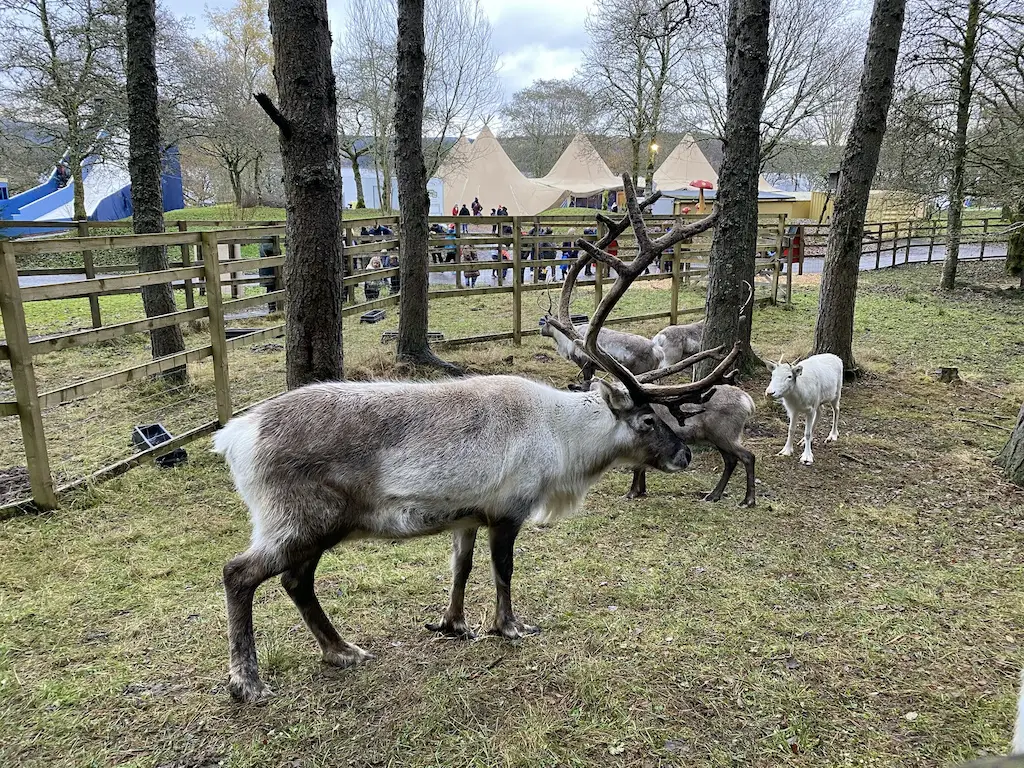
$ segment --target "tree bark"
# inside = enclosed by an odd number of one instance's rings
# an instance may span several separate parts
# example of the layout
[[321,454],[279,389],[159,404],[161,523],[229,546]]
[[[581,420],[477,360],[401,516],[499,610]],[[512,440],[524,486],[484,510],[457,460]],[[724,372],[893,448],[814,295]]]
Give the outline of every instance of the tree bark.
[[[750,348],[750,316],[740,323],[740,311],[747,294],[744,282],[752,286],[754,281],[758,212],[758,179],[760,163],[760,122],[769,61],[768,48],[769,0],[730,0],[726,66],[727,92],[723,156],[716,204],[720,209],[710,256],[705,330],[702,342],[704,350],[724,344],[728,350],[736,341],[742,341],[744,349],[738,366],[743,374],[748,372],[758,363]],[[712,360],[700,363],[698,375],[705,375],[716,363]]]
[[451,365],[437,358],[430,349],[427,341],[428,319],[428,230],[429,200],[425,162],[422,143],[425,62],[424,0],[398,0],[398,21],[395,124],[400,233],[400,269],[401,285],[397,356],[399,360],[454,369]]
[[[163,233],[164,227],[161,175],[162,163],[158,111],[158,78],[156,64],[156,0],[126,0],[127,71],[126,75],[129,129],[129,166],[133,212],[133,231],[137,234]],[[177,309],[171,283],[143,286],[141,292],[146,317],[174,313]],[[185,347],[180,325],[150,330],[151,351],[154,359],[184,351]],[[166,249],[157,245],[137,248],[138,269],[142,272],[168,269]],[[181,365],[161,375],[169,383],[182,384],[187,380],[187,367]]]
[[79,154],[72,152],[69,157],[69,171],[72,175],[73,179],[73,212],[75,220],[80,221],[88,219],[85,207],[84,196],[84,185],[81,178],[83,173],[82,162],[83,158]]
[[278,125],[287,211],[287,255],[285,277],[288,298],[286,316],[286,376],[288,388],[296,388],[313,382],[335,380],[343,377],[342,318],[343,257],[341,239],[341,180],[338,141],[335,81],[331,61],[331,40],[326,0],[269,0],[269,12],[274,52],[274,74],[280,101],[280,113],[270,115]]
[[970,110],[973,93],[972,77],[974,70],[981,5],[981,0],[969,0],[963,47],[960,51],[963,55],[959,72],[956,130],[954,134],[947,225],[946,254],[943,265],[941,284],[943,290],[950,291],[954,289],[958,263],[962,224],[963,206],[965,195],[965,178],[967,147],[967,137],[970,119]]
[[856,367],[852,349],[854,315],[863,229],[870,189],[876,170],[892,94],[904,18],[906,0],[875,0],[869,31],[857,105],[841,163],[821,282],[818,317],[815,329],[814,352],[835,354],[841,358],[846,370],[853,371]]
[[352,165],[357,197],[357,208],[366,208],[362,181],[361,170],[359,166],[358,155],[352,157]]
[[1016,425],[1008,441],[996,459],[996,463],[1003,468],[1005,475],[1013,482],[1018,485],[1024,486],[1024,405],[1022,405]]
[[[1024,289],[1024,229],[1013,229],[1008,238],[1005,267],[1008,274],[1019,278],[1021,288]],[[1004,207],[1003,217],[1013,224],[1024,224],[1024,190],[1018,199]]]

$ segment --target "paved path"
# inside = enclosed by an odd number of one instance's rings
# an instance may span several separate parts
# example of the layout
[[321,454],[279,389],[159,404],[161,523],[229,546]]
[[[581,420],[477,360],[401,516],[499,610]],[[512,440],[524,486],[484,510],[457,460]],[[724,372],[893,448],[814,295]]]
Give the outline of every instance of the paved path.
[[[70,275],[53,275],[19,276],[19,283],[21,287],[44,285],[56,283],[80,281],[85,279],[81,273]],[[928,244],[912,243],[909,252],[909,263],[925,263],[928,258]],[[984,260],[1006,258],[1006,243],[986,243],[984,255]],[[982,252],[979,244],[961,244],[960,259],[966,261],[977,260]],[[821,272],[824,261],[823,257],[807,257],[804,261],[804,274],[816,274]],[[455,285],[455,272],[430,273],[430,283],[438,285]],[[482,268],[477,284],[483,286],[497,285],[497,280],[493,277],[491,268]],[[870,271],[875,269],[875,253],[861,257],[860,271]],[[945,255],[945,246],[935,245],[932,250],[932,263],[941,263]],[[892,266],[892,253],[890,249],[881,253],[880,268],[886,268]],[[903,265],[907,252],[906,246],[901,246],[896,252],[896,266]],[[533,283],[533,269],[525,267],[525,282]],[[511,268],[509,268],[506,283],[511,279]],[[100,274],[99,278],[117,276]],[[245,276],[257,276],[254,271]]]
[[[922,244],[912,243],[909,252],[909,263],[927,263],[929,247],[926,242]],[[1006,243],[985,243],[984,260],[1006,258]],[[960,244],[960,260],[965,261],[978,260],[982,252],[979,244]],[[824,257],[804,257],[804,274],[816,274],[822,271]],[[875,270],[876,256],[873,252],[861,258],[860,271],[871,271]],[[932,263],[942,263],[945,257],[945,246],[937,245],[932,248]],[[892,249],[882,252],[879,263],[881,270],[892,266]],[[896,251],[896,266],[904,265],[907,251],[904,245]]]

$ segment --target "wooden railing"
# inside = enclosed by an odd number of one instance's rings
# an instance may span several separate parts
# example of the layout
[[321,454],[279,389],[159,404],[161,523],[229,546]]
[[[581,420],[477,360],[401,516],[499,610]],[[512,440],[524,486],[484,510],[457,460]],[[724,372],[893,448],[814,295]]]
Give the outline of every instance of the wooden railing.
[[[236,413],[283,390],[285,381],[261,375],[255,385],[231,366],[254,347],[285,335],[282,314],[269,315],[269,325],[239,337],[227,326],[241,311],[273,304],[279,314],[287,308],[282,272],[288,249],[284,223],[260,221],[220,229],[170,223],[168,232],[153,235],[101,234],[94,222],[76,223],[71,233],[49,237],[0,240],[0,303],[7,342],[0,344],[0,360],[10,361],[13,392],[0,402],[1,443],[13,449],[20,434],[31,499],[38,508],[53,508],[60,493],[97,479],[113,476],[212,432]],[[511,297],[509,325],[478,334],[445,339],[447,346],[509,339],[515,344],[540,330],[534,322],[524,325],[523,297],[549,288],[566,259],[554,258],[574,227],[578,237],[590,222],[573,217],[540,219],[553,234],[529,233],[535,219],[475,217],[451,236],[431,236],[431,274],[449,273],[450,285],[431,284],[431,302],[491,294]],[[360,228],[381,224],[398,230],[393,216],[343,222],[347,274],[342,280],[348,296],[341,312],[346,318],[399,303],[398,292],[366,298],[365,283],[399,278],[399,268],[364,269],[374,252],[398,253],[398,235],[364,236]],[[706,273],[710,235],[666,252],[661,267],[639,279],[668,281],[668,304],[661,310],[613,318],[615,325],[657,320],[675,323],[704,311],[702,306],[682,308],[679,296],[684,286]],[[106,318],[108,297],[138,293],[142,286],[170,283],[185,308],[157,317]],[[62,313],[70,301],[88,300],[90,312],[60,332],[34,337],[25,313],[50,302]],[[186,351],[155,359],[145,359],[142,345],[124,346],[124,337],[174,325],[188,329]],[[131,422],[177,419],[173,439],[154,448],[133,452],[121,426],[112,426],[122,411]],[[173,259],[164,270],[140,273],[129,263],[96,266],[94,257],[123,259],[139,245],[162,245]],[[777,248],[784,233],[784,219],[762,222],[758,246],[766,253]],[[170,390],[149,380],[186,365],[192,374],[189,384]],[[122,345],[130,359],[106,368],[92,366],[91,354]],[[600,266],[582,285],[592,288],[596,304],[612,277]],[[51,258],[72,266],[18,270],[18,262],[31,258],[37,266]],[[629,258],[636,247],[635,239],[626,234],[618,240],[619,257]],[[466,270],[495,273],[474,288],[466,287]],[[253,245],[271,242],[277,255],[256,259]],[[650,217],[650,227],[671,227],[671,217]],[[501,246],[509,250],[509,262],[491,257]],[[472,247],[481,260],[467,263],[462,257]],[[5,507],[26,503],[0,495]],[[44,284],[24,284],[40,278],[61,278]],[[102,442],[102,451],[90,452],[92,441]],[[241,258],[222,259],[223,248]],[[762,284],[761,293],[771,292],[771,280]],[[3,464],[16,465],[13,453]],[[252,295],[254,286],[267,291]]]

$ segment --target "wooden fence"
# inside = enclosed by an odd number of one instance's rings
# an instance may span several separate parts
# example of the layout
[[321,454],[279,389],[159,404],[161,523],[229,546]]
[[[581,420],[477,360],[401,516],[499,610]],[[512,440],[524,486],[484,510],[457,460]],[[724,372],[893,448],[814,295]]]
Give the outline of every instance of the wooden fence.
[[[861,244],[861,257],[869,262],[862,269],[879,269],[915,263],[931,263],[944,257],[947,231],[945,219],[888,221],[865,224]],[[1004,258],[1004,253],[992,250],[992,246],[1005,244],[1008,238],[1007,223],[998,217],[963,220],[961,236],[961,260],[984,260],[988,258]],[[830,224],[791,224],[787,229],[784,258],[788,256],[797,261],[797,274],[803,274],[805,258],[824,257]],[[873,257],[873,267],[869,260]]]
[[[0,391],[0,447],[0,483],[23,463],[24,485],[0,497],[3,509],[24,505],[27,494],[38,508],[54,508],[60,493],[156,458],[218,428],[233,415],[284,390],[284,376],[254,375],[253,350],[283,336],[287,297],[281,274],[288,247],[283,222],[231,222],[239,227],[195,229],[172,222],[167,233],[151,235],[95,234],[94,222],[84,222],[65,236],[0,240],[0,304],[7,342],[0,344],[0,361],[9,361],[11,374],[7,395]],[[457,220],[457,232],[431,235],[431,302],[494,294],[511,297],[509,325],[491,332],[446,339],[449,345],[510,339],[515,344],[540,330],[533,321],[524,327],[523,297],[550,288],[567,260],[555,258],[574,227],[578,237],[591,222],[575,217],[537,219],[476,217],[471,221]],[[343,222],[346,264],[344,317],[398,304],[398,292],[366,298],[366,284],[397,280],[399,268],[365,269],[373,253],[398,254],[398,235],[363,233],[363,228],[382,226],[397,230],[394,217]],[[659,311],[612,318],[616,325],[662,320],[672,324],[703,311],[703,307],[681,308],[680,291],[707,271],[709,235],[675,247],[642,281],[667,281],[668,306]],[[112,318],[99,298],[138,293],[144,285],[171,283],[182,310],[155,317]],[[86,299],[90,314],[61,332],[33,336],[26,312],[38,314],[40,304]],[[174,324],[187,329],[185,351],[153,360],[141,345],[124,338]],[[164,246],[171,260],[166,270],[138,273],[136,265],[115,263],[97,268],[94,256],[126,253],[141,245]],[[156,447],[137,450],[128,442],[133,423],[166,421],[174,437]],[[766,254],[779,248],[784,232],[784,218],[762,221],[758,247]],[[240,336],[231,319],[266,305],[276,311],[259,319],[271,324]],[[151,382],[156,375],[183,366],[190,368],[190,383],[171,389]],[[18,269],[19,261],[69,257],[78,254],[74,266]],[[596,304],[611,278],[600,266],[581,285],[592,289]],[[618,254],[628,260],[637,247],[631,234],[618,238]],[[466,270],[479,270],[491,284],[467,287]],[[649,217],[654,230],[671,227],[672,217]],[[255,245],[271,243],[274,256],[255,258]],[[95,369],[92,354],[115,361],[106,368]],[[778,263],[762,258],[761,266],[773,271],[778,285]],[[445,229],[451,218],[438,218],[430,222]],[[481,260],[466,263],[464,257],[472,249]],[[252,257],[222,258],[243,249]],[[772,280],[762,280],[761,293],[771,290]],[[493,256],[507,248],[508,262]]]

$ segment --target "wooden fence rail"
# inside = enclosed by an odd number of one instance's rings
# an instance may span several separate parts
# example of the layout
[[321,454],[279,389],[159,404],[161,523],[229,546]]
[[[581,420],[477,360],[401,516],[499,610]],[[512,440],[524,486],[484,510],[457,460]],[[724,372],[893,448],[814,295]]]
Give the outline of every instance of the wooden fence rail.
[[[93,479],[110,477],[213,431],[241,409],[232,389],[229,355],[258,342],[283,337],[283,323],[230,339],[227,324],[230,315],[266,304],[284,310],[287,298],[282,275],[287,251],[286,230],[281,222],[227,222],[228,228],[193,228],[172,223],[167,233],[149,235],[95,234],[95,221],[73,226],[73,234],[40,238],[0,240],[0,305],[7,341],[0,344],[0,358],[10,361],[15,397],[0,401],[0,417],[18,417],[31,490],[31,502],[40,509],[54,508],[59,494]],[[52,472],[44,415],[130,383],[143,382],[175,368],[204,362],[213,367],[212,411],[161,446],[133,453],[93,471],[58,475],[59,483]],[[546,275],[568,265],[568,260],[547,257],[560,250],[570,228],[584,229],[582,220],[544,220],[552,234],[528,233],[534,221],[509,217],[494,219],[500,232],[506,225],[514,231],[508,235],[476,230],[491,226],[488,220],[467,222],[474,231],[432,239],[431,246],[443,254],[454,245],[456,258],[450,263],[439,258],[427,268],[432,273],[454,273],[456,286],[431,285],[429,299],[438,301],[490,294],[511,296],[512,310],[509,330],[448,339],[442,343],[453,346],[499,340],[521,343],[523,337],[539,334],[537,326],[523,327],[523,296],[553,288]],[[36,376],[37,357],[114,342],[126,336],[204,320],[208,339],[177,354],[129,365],[61,386],[40,386]],[[399,293],[357,298],[357,289],[371,281],[389,281],[400,276],[399,268],[363,269],[374,252],[398,253],[398,235],[362,235],[362,222],[345,221],[345,258],[351,272],[342,279],[349,296],[341,311],[346,318],[399,303]],[[641,281],[670,281],[672,298],[664,310],[609,320],[616,325],[663,319],[673,324],[704,309],[680,309],[679,290],[706,270],[709,239],[698,238],[665,254],[664,271],[642,276]],[[168,284],[185,294],[185,308],[165,315],[103,324],[101,298],[138,292],[143,285]],[[30,337],[25,315],[26,304],[88,299],[93,328],[72,330],[36,338]],[[130,250],[140,245],[160,245],[179,258],[163,270],[140,273],[131,265],[95,266],[95,256],[101,252]],[[23,269],[20,278],[35,281],[56,276],[60,281],[21,285],[17,265],[19,257],[44,257],[53,254],[81,254],[82,266]],[[498,284],[459,288],[468,269],[495,270]],[[241,246],[272,243],[274,255],[261,258],[231,258]],[[580,284],[593,287],[596,303],[613,277],[598,264],[593,279]],[[781,221],[764,226],[760,241],[766,250],[781,237]],[[222,291],[258,285],[267,292],[227,299]],[[618,240],[620,256],[628,259],[636,239],[625,235]],[[461,256],[471,248],[483,252],[486,260],[466,263]],[[377,217],[365,220],[367,225],[396,226],[395,218]],[[489,256],[503,247],[511,250],[508,262]],[[651,224],[668,228],[672,220],[654,218]],[[60,450],[60,460],[67,462],[75,450]],[[27,504],[22,500],[3,508]]]

